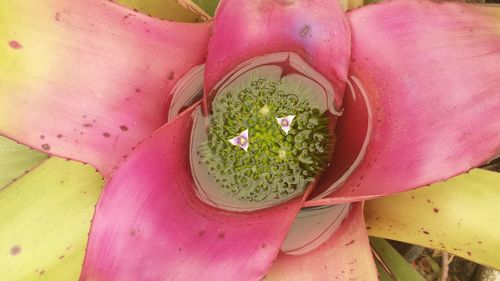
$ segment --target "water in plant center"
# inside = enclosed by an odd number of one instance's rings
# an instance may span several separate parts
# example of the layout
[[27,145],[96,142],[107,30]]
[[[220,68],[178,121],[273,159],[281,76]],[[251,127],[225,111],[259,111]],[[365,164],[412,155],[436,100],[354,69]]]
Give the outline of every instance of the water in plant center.
[[195,114],[191,145],[191,164],[198,194],[202,198],[207,202],[218,207],[234,210],[246,210],[263,208],[280,203],[302,194],[306,188],[327,165],[333,150],[333,134],[331,128],[331,113],[328,106],[329,97],[324,85],[318,83],[315,76],[311,77],[304,71],[307,65],[296,63],[302,61],[298,57],[292,61],[288,55],[284,60],[252,66],[244,71],[235,72],[218,86],[217,94],[211,104],[211,113],[206,117],[199,111]]

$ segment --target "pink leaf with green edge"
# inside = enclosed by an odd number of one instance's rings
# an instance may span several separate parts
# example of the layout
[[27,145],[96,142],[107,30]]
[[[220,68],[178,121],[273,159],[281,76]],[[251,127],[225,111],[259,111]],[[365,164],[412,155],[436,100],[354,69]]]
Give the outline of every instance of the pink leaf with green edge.
[[355,203],[348,216],[345,218],[340,227],[330,238],[318,247],[310,252],[297,256],[281,253],[273,265],[265,280],[368,280],[378,280],[377,273],[371,252],[363,216],[362,203]]
[[500,207],[498,203],[500,199],[500,173],[477,169],[475,169],[466,174],[455,177],[445,182],[439,183],[423,188],[373,200],[367,201],[365,215],[369,234],[373,236],[396,240],[442,250],[482,264],[500,269],[500,216]]
[[210,41],[205,72],[205,103],[207,107],[216,93],[215,88],[223,79],[225,75],[239,65],[250,59],[273,53],[289,52],[297,54],[333,84],[335,107],[339,110],[347,76],[348,62],[350,47],[350,35],[346,17],[338,1],[324,0],[316,1],[221,1],[216,12],[213,35]]
[[172,280],[258,280],[264,276],[276,256],[288,230],[303,201],[299,198],[265,210],[250,212],[231,212],[211,207],[197,197],[191,172],[189,156],[190,144],[193,107],[160,129],[150,138],[139,145],[120,166],[106,187],[98,204],[93,222],[81,279],[83,281]]
[[389,1],[378,4],[366,6],[352,12],[349,16],[352,32],[352,61],[350,75],[367,94],[372,114],[370,118],[373,125],[367,150],[360,165],[339,189],[321,203],[334,203],[365,199],[410,189],[454,176],[497,156],[500,151],[500,78],[500,9],[491,7],[449,2],[415,1]]
[[46,1],[3,1],[0,5],[0,57],[3,66],[0,71],[0,133],[47,153],[90,163],[106,174],[140,141],[166,122],[168,107],[166,102],[169,91],[177,80],[192,67],[204,62],[210,24],[183,24],[164,21],[146,16],[107,1]]

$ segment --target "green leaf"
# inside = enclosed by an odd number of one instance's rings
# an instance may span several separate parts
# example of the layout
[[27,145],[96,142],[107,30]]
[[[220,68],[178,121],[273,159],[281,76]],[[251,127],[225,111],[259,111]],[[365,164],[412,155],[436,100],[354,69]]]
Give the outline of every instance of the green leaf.
[[132,9],[136,9],[141,12],[145,14],[153,16],[158,18],[172,20],[182,22],[197,22],[202,20],[199,15],[190,10],[186,9],[175,0],[116,0],[115,2],[119,3]]
[[418,272],[414,270],[406,260],[385,240],[380,238],[370,238],[370,243],[376,256],[382,260],[383,264],[377,260],[377,267],[382,281],[394,281],[398,280],[411,281],[426,281]]
[[191,0],[192,2],[203,10],[208,14],[213,17],[215,13],[215,11],[218,5],[219,1],[220,0]]
[[477,169],[473,169],[469,173],[458,176],[447,181],[404,193],[368,201],[366,205],[365,214],[369,235],[415,244],[446,251],[484,265],[500,268],[500,207],[500,173]]
[[17,143],[9,139],[0,136],[0,190],[1,190],[16,179],[20,177],[37,165],[49,157],[46,154],[33,150],[23,145]]
[[102,177],[91,166],[58,158],[50,158],[21,178],[0,192],[0,275],[2,280],[16,281],[25,280],[78,280],[84,254],[86,242],[95,205],[100,194],[103,183]]
[[357,8],[362,6],[365,4],[363,0],[341,0],[340,2],[344,9],[345,10],[349,10]]

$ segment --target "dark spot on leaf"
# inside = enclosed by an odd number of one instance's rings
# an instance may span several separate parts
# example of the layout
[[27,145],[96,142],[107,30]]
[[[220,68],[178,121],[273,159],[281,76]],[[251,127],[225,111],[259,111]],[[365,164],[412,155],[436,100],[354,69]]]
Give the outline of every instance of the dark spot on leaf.
[[90,123],[87,123],[83,124],[83,126],[89,128],[87,127],[92,127],[92,124]]
[[424,230],[422,232],[427,235],[429,234],[429,232]]
[[347,246],[352,245],[355,241],[356,240],[351,240],[351,241],[345,244],[345,246]]
[[141,92],[140,88],[136,88],[135,91],[137,93]]
[[8,43],[11,48],[16,49],[20,49],[24,47],[17,41],[13,40],[11,41],[8,42]]
[[43,150],[48,151],[51,149],[50,145],[48,144],[42,144],[41,146]]
[[262,243],[261,246],[262,249],[266,248],[268,246],[264,243]]
[[62,260],[64,257],[64,255],[61,255],[59,258],[59,260]]
[[45,139],[45,136],[44,135],[40,135],[40,139]]
[[470,256],[473,254],[469,251],[467,251],[467,255]]
[[135,236],[136,234],[135,230],[130,230],[129,235],[131,236]]
[[482,241],[478,241],[478,244],[482,244]]
[[127,20],[131,15],[132,17],[132,14],[128,14],[122,18],[124,21]]
[[171,71],[171,73],[170,71],[167,77],[168,80],[173,80],[174,78],[174,72]]
[[122,131],[128,131],[128,127],[124,125],[121,125],[120,128]]
[[223,239],[225,237],[225,233],[221,233],[218,235],[218,239]]
[[107,138],[111,136],[110,135],[108,132],[105,132],[104,131],[103,136]]
[[182,248],[178,248],[179,253],[181,250],[182,252]]
[[21,247],[17,245],[13,246],[10,250],[10,254],[13,256],[18,255],[21,251]]
[[60,21],[60,13],[58,12],[57,11],[54,18],[56,21]]
[[433,210],[436,214],[437,212],[438,214],[439,210],[438,208],[434,208]]
[[305,25],[302,29],[299,35],[302,37],[306,36],[310,31],[310,29],[311,29],[309,25]]
[[63,137],[62,134],[58,134],[57,137],[58,138],[62,138]]
[[198,236],[203,237],[205,235],[205,231],[204,230],[200,230],[198,233]]
[[42,270],[39,272],[39,275],[43,275],[45,272],[46,271]]

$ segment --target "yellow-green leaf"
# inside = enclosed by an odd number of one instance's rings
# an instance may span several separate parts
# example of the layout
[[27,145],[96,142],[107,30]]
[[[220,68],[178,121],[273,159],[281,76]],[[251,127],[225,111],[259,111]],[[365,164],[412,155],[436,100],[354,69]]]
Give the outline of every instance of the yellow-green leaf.
[[21,178],[0,192],[0,279],[12,281],[31,280],[60,280],[69,281],[78,280],[94,207],[98,199],[103,183],[102,177],[91,166],[58,158],[50,158]]
[[218,5],[219,1],[220,0],[190,0],[208,14],[213,17],[215,13],[215,11]]
[[[375,238],[371,237],[370,240],[370,244],[377,258],[377,267],[382,281],[404,280],[405,281],[426,281],[418,272],[414,270],[406,260],[385,240],[380,238]],[[379,257],[382,261],[378,261]]]
[[345,10],[348,10],[360,7],[364,5],[364,1],[362,0],[341,0],[341,4]]
[[201,21],[200,15],[192,11],[187,9],[181,5],[175,0],[116,0],[115,2],[119,3],[132,9],[136,9],[141,12],[145,14],[153,16],[158,18],[172,20],[182,22],[196,22]]
[[33,150],[23,145],[17,143],[9,139],[0,136],[0,191],[14,180],[20,177],[44,160],[48,158],[46,154]]
[[446,181],[412,191],[369,201],[366,203],[365,214],[369,235],[396,240],[442,250],[488,266],[500,268],[500,173],[478,169],[474,169],[469,172]]

